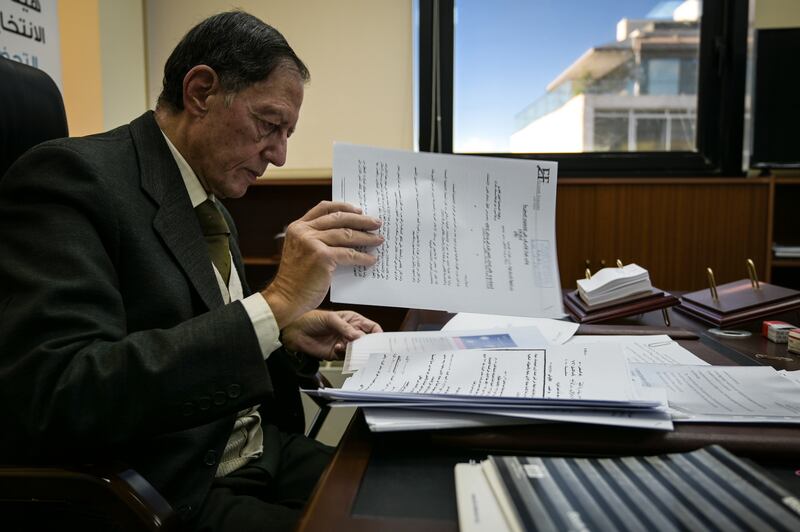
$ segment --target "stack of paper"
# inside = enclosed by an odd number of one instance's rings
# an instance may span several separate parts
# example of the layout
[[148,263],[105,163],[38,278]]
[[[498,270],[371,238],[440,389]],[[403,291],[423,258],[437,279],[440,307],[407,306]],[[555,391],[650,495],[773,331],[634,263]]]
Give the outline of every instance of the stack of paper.
[[595,306],[635,299],[637,295],[645,296],[652,292],[652,286],[647,270],[635,264],[629,264],[622,267],[605,268],[597,272],[589,279],[582,279],[577,281],[579,294],[582,300],[589,306]]
[[396,414],[382,415],[381,410],[401,409],[414,412],[422,419],[428,411],[513,417],[531,420],[562,421],[652,428],[663,430],[672,430],[664,390],[638,387],[631,381],[625,352],[616,344],[598,343],[593,344],[504,351],[468,350],[408,354],[388,353],[370,355],[366,365],[346,381],[341,389],[326,389],[306,392],[339,401],[341,405],[365,407],[368,424],[373,413],[386,424],[371,423],[373,430],[399,430],[403,424]]
[[775,258],[796,258],[800,257],[800,246],[794,245],[781,245],[777,244],[773,244],[773,250]]

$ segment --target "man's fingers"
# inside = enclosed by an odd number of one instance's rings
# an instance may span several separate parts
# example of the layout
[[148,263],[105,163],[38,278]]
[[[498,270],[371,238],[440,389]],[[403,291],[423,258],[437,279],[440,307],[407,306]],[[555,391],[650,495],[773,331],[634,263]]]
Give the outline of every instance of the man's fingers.
[[341,336],[349,341],[359,338],[364,335],[364,332],[354,327],[351,323],[344,319],[338,314],[333,312],[328,315],[329,321],[329,325]]
[[344,202],[322,201],[307,212],[300,220],[306,221],[310,221],[329,214],[337,212],[341,212],[361,214],[362,210],[360,208],[348,203]]
[[357,250],[352,248],[342,247],[331,247],[330,250],[337,265],[364,266],[373,266],[377,260],[377,257]]
[[332,213],[321,216],[308,222],[308,225],[314,229],[322,231],[331,229],[342,228],[348,228],[365,231],[370,231],[378,229],[382,224],[381,220],[369,216],[348,212],[337,211]]
[[317,239],[329,246],[334,247],[374,247],[384,243],[384,238],[380,235],[349,229],[345,229],[332,229],[320,232],[316,234]]

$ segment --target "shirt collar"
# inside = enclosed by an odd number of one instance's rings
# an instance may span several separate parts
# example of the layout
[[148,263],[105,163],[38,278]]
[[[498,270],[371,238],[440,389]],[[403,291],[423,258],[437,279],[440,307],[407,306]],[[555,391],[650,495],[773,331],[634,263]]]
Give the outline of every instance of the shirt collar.
[[208,199],[215,200],[214,196],[206,192],[192,168],[169,139],[162,129],[162,134],[176,162],[185,186],[190,198],[193,209]]

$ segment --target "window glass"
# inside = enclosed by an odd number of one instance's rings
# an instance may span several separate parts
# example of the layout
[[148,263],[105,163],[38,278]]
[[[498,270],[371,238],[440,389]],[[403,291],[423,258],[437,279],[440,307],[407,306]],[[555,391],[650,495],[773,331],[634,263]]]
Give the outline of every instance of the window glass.
[[646,67],[645,88],[644,93],[656,95],[677,95],[680,82],[680,60],[675,58],[652,58],[645,62]]
[[698,0],[496,0],[455,0],[453,124],[453,152],[487,152],[546,153],[628,151],[695,151],[695,123],[697,100],[697,73],[702,2]]

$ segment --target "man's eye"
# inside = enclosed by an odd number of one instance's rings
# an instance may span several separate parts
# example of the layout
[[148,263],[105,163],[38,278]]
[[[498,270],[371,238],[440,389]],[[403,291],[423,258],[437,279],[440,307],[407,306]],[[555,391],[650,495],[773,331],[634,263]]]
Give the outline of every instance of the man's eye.
[[262,120],[259,121],[261,131],[261,135],[265,137],[271,135],[281,127],[277,124],[272,123]]

